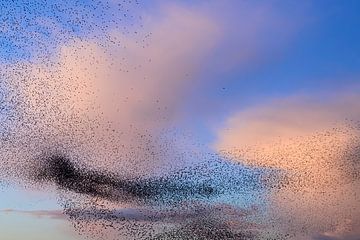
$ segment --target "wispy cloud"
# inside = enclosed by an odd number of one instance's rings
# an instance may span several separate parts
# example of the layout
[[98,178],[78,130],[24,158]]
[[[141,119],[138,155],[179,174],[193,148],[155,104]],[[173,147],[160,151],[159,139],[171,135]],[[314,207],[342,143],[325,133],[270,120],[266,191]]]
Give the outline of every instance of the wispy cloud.
[[32,217],[41,218],[48,218],[58,220],[65,220],[68,218],[64,214],[62,210],[26,210],[8,209],[2,209],[1,211],[0,209],[0,213],[5,214],[20,214],[27,215]]
[[360,222],[358,221],[353,221],[350,219],[345,219],[337,225],[330,231],[325,232],[320,234],[318,234],[312,239],[317,240],[353,240],[360,239]]

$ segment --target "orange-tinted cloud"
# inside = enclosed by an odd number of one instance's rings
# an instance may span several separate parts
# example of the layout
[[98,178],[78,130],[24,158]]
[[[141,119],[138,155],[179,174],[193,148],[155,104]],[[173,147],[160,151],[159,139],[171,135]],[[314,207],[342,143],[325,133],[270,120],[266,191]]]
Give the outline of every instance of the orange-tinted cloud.
[[359,127],[360,111],[360,96],[353,92],[345,92],[345,93],[322,97],[321,99],[313,97],[298,97],[285,99],[246,110],[236,114],[228,120],[224,128],[218,131],[218,141],[215,145],[217,149],[231,159],[253,166],[267,167],[281,169],[287,176],[281,189],[272,193],[269,203],[269,207],[271,212],[269,221],[274,221],[278,229],[282,229],[286,232],[298,232],[307,236],[314,233],[330,231],[347,219],[357,224],[360,214],[357,209],[359,189],[359,181],[358,172],[360,168],[359,161],[360,131]]

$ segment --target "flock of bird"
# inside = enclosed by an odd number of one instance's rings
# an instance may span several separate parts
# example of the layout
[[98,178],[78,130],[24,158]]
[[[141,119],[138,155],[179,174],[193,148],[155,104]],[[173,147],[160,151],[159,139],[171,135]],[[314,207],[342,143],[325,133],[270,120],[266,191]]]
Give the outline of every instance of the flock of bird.
[[[270,192],[288,188],[297,189],[309,184],[316,173],[298,174],[294,168],[295,175],[288,176],[284,170],[265,164],[251,167],[229,161],[233,158],[246,160],[246,153],[253,151],[252,158],[286,159],[288,152],[278,152],[264,157],[258,148],[246,148],[220,154],[196,152],[191,149],[177,149],[179,136],[173,137],[170,129],[163,129],[164,133],[156,135],[135,123],[124,130],[106,118],[92,98],[96,93],[94,89],[86,90],[84,96],[78,93],[88,87],[85,82],[73,83],[79,76],[72,78],[66,75],[68,69],[59,60],[59,45],[75,45],[81,50],[88,47],[82,40],[97,42],[102,49],[127,48],[126,43],[110,34],[113,30],[131,37],[140,48],[146,49],[152,34],[146,30],[141,16],[137,14],[140,1],[112,1],[22,0],[18,1],[0,0],[0,66],[0,154],[1,158],[0,179],[8,179],[31,185],[56,188],[63,211],[78,233],[91,239],[285,239],[292,237],[291,232],[278,232],[271,227],[273,220],[266,218],[263,201]],[[345,169],[351,182],[359,179],[359,138],[357,135],[346,151],[352,165]],[[311,143],[327,139],[328,135],[319,134],[294,141],[289,149],[296,152],[300,144],[310,143],[307,154],[319,150]],[[126,66],[126,58],[119,59],[115,57],[106,61],[120,61],[124,67],[121,71],[137,70],[142,65]],[[79,66],[88,59],[74,58]],[[84,108],[77,108],[78,102],[84,103],[89,102]],[[95,77],[87,74],[84,68],[84,79]],[[303,152],[296,156],[296,161],[305,156]],[[188,158],[194,160],[195,164],[187,165]],[[155,101],[156,109],[161,107],[159,101]],[[326,146],[333,150],[337,143]],[[169,166],[171,161],[176,162],[178,166]],[[96,61],[97,55],[89,55]],[[355,124],[350,124],[354,129],[359,127]],[[97,113],[87,116],[88,111]],[[329,135],[339,130],[332,129]],[[163,167],[167,170],[162,171],[157,169]],[[119,96],[125,99],[130,96]]]

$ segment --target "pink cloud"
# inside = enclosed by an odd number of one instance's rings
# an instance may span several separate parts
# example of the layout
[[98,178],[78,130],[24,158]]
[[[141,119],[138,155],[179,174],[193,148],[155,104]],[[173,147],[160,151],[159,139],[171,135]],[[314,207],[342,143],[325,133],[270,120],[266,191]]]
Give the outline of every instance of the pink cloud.
[[[20,162],[16,159],[36,158],[42,151],[53,148],[66,149],[72,155],[94,167],[121,170],[126,174],[141,174],[145,171],[151,172],[174,154],[170,145],[167,150],[160,144],[166,144],[160,138],[161,132],[178,119],[180,113],[178,107],[185,95],[187,90],[194,83],[188,76],[196,73],[201,62],[218,40],[217,24],[207,16],[181,7],[172,6],[165,9],[159,17],[151,16],[145,18],[151,37],[143,43],[134,38],[114,30],[108,33],[110,40],[120,45],[113,45],[92,40],[75,40],[59,48],[58,58],[55,64],[23,63],[5,67],[11,96],[16,105],[17,119],[11,122],[12,140],[4,143],[6,157],[9,161],[2,168],[14,168],[14,162],[23,167],[27,162]],[[14,67],[19,70],[18,75],[13,72]]]
[[23,214],[31,216],[38,218],[48,218],[58,220],[66,220],[67,218],[63,213],[61,210],[25,210],[7,209],[2,209],[4,210],[0,210],[0,213],[7,214]]
[[248,165],[274,168],[282,170],[288,175],[282,188],[272,191],[269,201],[269,222],[274,221],[273,225],[285,232],[289,232],[308,237],[315,233],[331,231],[334,226],[338,226],[344,219],[354,222],[358,221],[360,213],[357,209],[359,189],[359,181],[357,174],[359,167],[358,161],[359,157],[360,131],[358,124],[360,117],[360,97],[357,93],[351,91],[323,97],[320,101],[314,97],[301,97],[287,98],[244,110],[230,117],[222,129],[218,130],[218,140],[215,144],[216,149],[231,159]]

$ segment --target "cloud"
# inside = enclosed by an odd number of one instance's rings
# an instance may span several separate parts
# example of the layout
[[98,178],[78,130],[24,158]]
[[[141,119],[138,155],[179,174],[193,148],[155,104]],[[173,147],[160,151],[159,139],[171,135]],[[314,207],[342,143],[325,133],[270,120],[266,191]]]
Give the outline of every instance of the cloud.
[[58,220],[67,220],[66,214],[65,216],[63,213],[63,211],[59,210],[30,210],[30,211],[11,209],[2,209],[4,210],[0,210],[0,213],[7,214],[22,214],[27,215],[38,218],[48,218]]
[[324,97],[322,100],[312,97],[297,97],[279,100],[271,103],[255,107],[239,112],[228,118],[223,128],[218,131],[218,138],[215,144],[215,148],[236,157],[240,161],[250,165],[271,167],[294,171],[310,170],[315,165],[324,167],[324,171],[334,167],[333,165],[342,161],[339,157],[357,147],[359,130],[357,124],[360,114],[358,101],[360,96],[352,92]]
[[360,238],[360,222],[358,221],[355,222],[349,219],[344,219],[344,221],[339,223],[332,231],[328,231],[320,234],[318,234],[312,239],[317,240],[355,240]]
[[[42,151],[67,149],[80,160],[79,155],[87,155],[88,164],[96,168],[119,169],[130,174],[141,174],[145,169],[150,171],[161,165],[165,159],[171,158],[173,151],[170,145],[160,139],[161,132],[166,129],[179,118],[179,105],[186,94],[186,89],[191,87],[194,80],[187,76],[196,73],[201,62],[218,40],[217,24],[207,16],[184,8],[173,6],[164,10],[159,17],[149,16],[146,20],[148,33],[142,32],[144,39],[126,35],[116,30],[108,32],[109,41],[102,42],[95,39],[76,39],[60,46],[58,56],[55,63],[32,63],[22,62],[5,66],[2,71],[5,76],[8,99],[13,108],[8,123],[8,135],[4,144],[9,151],[4,152],[11,168],[15,159],[23,159],[36,158]],[[12,152],[16,156],[10,156]]]
[[280,137],[289,139],[300,135],[306,135],[313,134],[314,132],[327,130],[337,124],[343,124],[347,119],[357,121],[360,117],[360,113],[358,101],[360,97],[354,90],[337,94],[323,94],[317,97],[311,96],[297,96],[281,99],[265,104],[256,106],[237,112],[228,118],[223,128],[218,131],[218,140],[216,143],[216,149],[225,148],[229,148],[241,146],[250,145],[273,140]]
[[218,131],[218,140],[215,144],[216,149],[231,159],[249,165],[273,168],[282,170],[286,175],[281,189],[272,191],[269,201],[269,221],[274,221],[274,225],[283,231],[308,236],[316,233],[329,231],[346,219],[353,222],[357,222],[360,214],[357,210],[359,177],[358,172],[360,168],[359,163],[360,130],[359,125],[360,115],[359,104],[360,96],[354,91],[346,92],[315,97],[307,96],[287,98],[245,110],[235,114],[229,118],[224,127]]

